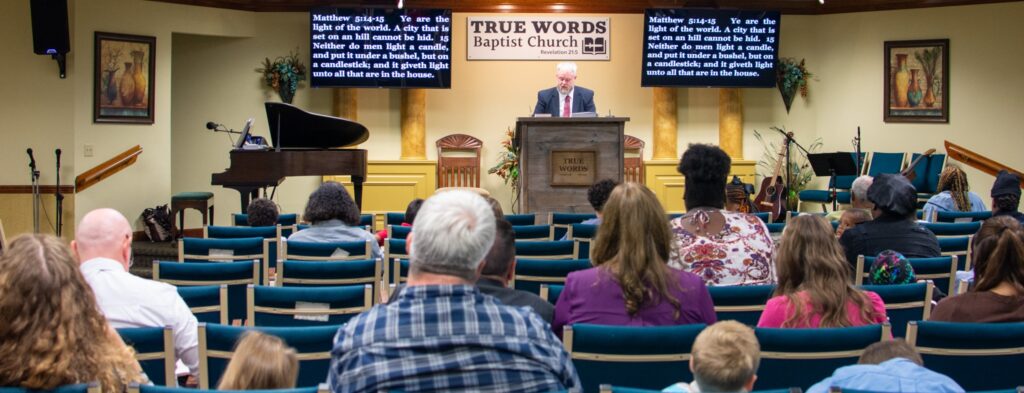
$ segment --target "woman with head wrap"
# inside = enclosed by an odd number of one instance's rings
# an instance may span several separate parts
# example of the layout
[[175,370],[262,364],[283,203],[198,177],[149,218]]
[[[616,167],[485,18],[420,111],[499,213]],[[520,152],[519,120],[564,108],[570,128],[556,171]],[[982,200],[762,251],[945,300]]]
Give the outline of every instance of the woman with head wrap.
[[941,172],[938,182],[939,193],[932,196],[923,207],[924,219],[928,221],[935,221],[935,213],[940,212],[971,212],[986,211],[986,206],[982,199],[976,193],[970,192],[966,174],[959,166],[949,165]]
[[867,198],[876,205],[871,213],[876,219],[846,230],[840,238],[840,242],[845,250],[846,257],[849,263],[855,264],[858,255],[874,256],[885,250],[892,250],[900,253],[909,258],[930,257],[939,257],[941,253],[936,236],[932,232],[918,224],[915,220],[917,202],[916,191],[907,179],[902,176],[893,174],[878,175],[868,190]]

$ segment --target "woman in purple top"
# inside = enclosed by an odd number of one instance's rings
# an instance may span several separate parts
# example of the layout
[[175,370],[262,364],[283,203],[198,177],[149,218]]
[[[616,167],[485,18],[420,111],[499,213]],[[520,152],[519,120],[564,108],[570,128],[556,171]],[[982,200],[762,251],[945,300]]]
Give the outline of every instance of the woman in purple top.
[[638,326],[678,325],[696,323],[713,324],[716,319],[710,295],[702,279],[694,274],[669,268],[667,264],[672,236],[665,220],[666,214],[653,193],[645,187],[636,183],[624,183],[614,189],[603,209],[603,221],[594,240],[591,259],[596,267],[569,274],[556,307],[552,328],[560,337],[564,326],[579,323]]

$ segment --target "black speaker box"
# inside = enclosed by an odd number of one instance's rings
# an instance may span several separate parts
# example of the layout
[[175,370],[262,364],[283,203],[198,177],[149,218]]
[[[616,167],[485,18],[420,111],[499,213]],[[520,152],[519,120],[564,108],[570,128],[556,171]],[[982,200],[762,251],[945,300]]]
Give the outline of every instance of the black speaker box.
[[41,55],[50,54],[67,54],[70,50],[68,19],[68,5],[67,0],[31,0],[31,12],[34,52]]

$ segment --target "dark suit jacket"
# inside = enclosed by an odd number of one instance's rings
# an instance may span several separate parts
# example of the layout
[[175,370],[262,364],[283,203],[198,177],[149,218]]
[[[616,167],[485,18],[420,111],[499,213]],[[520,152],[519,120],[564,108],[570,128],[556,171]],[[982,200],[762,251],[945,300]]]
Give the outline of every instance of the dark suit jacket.
[[[563,104],[559,102],[559,94],[556,88],[552,87],[538,92],[538,99],[534,109],[534,114],[548,113],[555,117],[560,117]],[[594,91],[579,86],[574,86],[572,102],[572,113],[585,112],[596,112],[596,108],[593,99]]]

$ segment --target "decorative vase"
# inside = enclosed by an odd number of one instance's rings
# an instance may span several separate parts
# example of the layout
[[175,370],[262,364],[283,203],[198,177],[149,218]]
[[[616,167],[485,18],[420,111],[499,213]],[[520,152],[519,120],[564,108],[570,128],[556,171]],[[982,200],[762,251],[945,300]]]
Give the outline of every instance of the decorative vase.
[[118,91],[121,101],[121,106],[130,106],[134,105],[135,93],[135,82],[133,70],[133,63],[129,62],[125,62],[125,69],[118,84]]
[[102,96],[104,104],[111,105],[116,100],[118,93],[117,81],[114,79],[117,69],[113,70],[103,70],[102,89],[103,94]]
[[896,107],[908,107],[908,91],[910,83],[910,73],[907,68],[907,54],[897,54],[897,67],[894,77]]
[[134,62],[134,66],[133,79],[135,83],[134,90],[134,103],[140,106],[143,106],[147,104],[146,100],[146,96],[148,84],[145,76],[143,72],[143,61],[145,53],[141,50],[131,51]]
[[921,102],[923,97],[923,93],[920,86],[917,75],[920,70],[916,69],[912,69],[911,72],[910,84],[908,87],[907,99],[910,107],[917,107]]
[[926,83],[924,96],[923,101],[924,105],[929,108],[933,107],[935,103],[935,97],[933,91],[933,86],[934,76],[930,76],[926,74]]
[[278,93],[281,98],[282,102],[290,104],[292,103],[296,90],[291,87],[291,82],[283,80],[279,84]]

